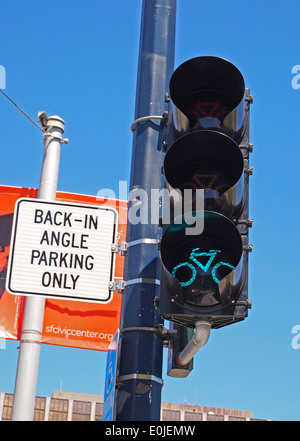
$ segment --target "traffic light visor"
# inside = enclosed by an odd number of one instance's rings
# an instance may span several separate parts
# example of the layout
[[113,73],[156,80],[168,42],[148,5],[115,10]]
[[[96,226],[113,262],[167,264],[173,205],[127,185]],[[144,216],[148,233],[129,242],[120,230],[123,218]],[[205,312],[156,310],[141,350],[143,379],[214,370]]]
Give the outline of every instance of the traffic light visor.
[[206,131],[193,132],[185,135],[175,141],[166,154],[164,161],[164,172],[166,180],[171,188],[180,190],[191,189],[193,193],[192,198],[196,199],[196,189],[204,189],[205,204],[205,208],[214,211],[222,211],[229,215],[235,214],[241,209],[243,197],[243,176],[244,162],[242,153],[237,144],[231,138],[224,134],[214,131],[210,130]]
[[182,134],[181,132],[208,129],[213,129],[222,130],[227,134],[235,139],[240,139],[243,131],[244,109],[244,101],[245,85],[243,77],[238,69],[231,63],[223,58],[208,56],[204,56],[191,59],[179,66],[174,72],[170,80],[169,87],[169,92],[171,103],[173,125],[176,131]]

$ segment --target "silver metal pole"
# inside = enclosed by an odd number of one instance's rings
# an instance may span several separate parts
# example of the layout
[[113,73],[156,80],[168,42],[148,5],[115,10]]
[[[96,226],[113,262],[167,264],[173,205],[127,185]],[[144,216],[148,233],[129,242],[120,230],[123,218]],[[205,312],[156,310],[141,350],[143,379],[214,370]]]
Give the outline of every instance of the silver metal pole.
[[[34,409],[38,372],[45,303],[45,298],[33,297],[26,298],[20,345],[13,404],[11,421],[32,421],[34,416]],[[62,139],[62,135],[64,131],[64,122],[59,116],[52,116],[47,119],[47,124],[44,139],[44,152],[38,197],[38,199],[55,200],[56,196],[60,157]]]

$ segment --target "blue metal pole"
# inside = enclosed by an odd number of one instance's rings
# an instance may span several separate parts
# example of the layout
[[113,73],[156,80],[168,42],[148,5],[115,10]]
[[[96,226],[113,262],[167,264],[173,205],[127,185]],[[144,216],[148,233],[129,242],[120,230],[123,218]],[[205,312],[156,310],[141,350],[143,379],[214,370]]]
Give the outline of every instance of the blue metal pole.
[[[139,199],[139,191],[144,190],[148,198],[141,201],[144,205],[148,201],[148,206],[142,205],[141,210],[149,216],[140,217],[141,222],[133,224],[129,219],[127,227],[127,242],[129,246],[126,254],[124,279],[126,283],[122,303],[119,371],[116,404],[116,421],[160,421],[163,340],[159,328],[163,323],[155,307],[155,297],[159,296],[160,262],[157,246],[157,242],[160,232],[158,224],[151,223],[151,189],[159,190],[164,187],[161,171],[163,159],[162,144],[164,127],[158,119],[151,119],[136,124],[134,133],[131,172],[130,190],[137,191],[135,199]],[[166,109],[165,94],[168,90],[168,82],[174,67],[175,26],[176,16],[176,0],[143,0],[139,60],[137,84],[135,119],[151,115],[163,115]],[[128,212],[137,201],[131,199]]]

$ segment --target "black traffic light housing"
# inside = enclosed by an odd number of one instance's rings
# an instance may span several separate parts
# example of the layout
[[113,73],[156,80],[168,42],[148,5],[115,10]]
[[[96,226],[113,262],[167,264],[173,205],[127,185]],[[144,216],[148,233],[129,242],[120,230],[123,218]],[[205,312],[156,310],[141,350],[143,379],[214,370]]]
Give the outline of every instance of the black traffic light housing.
[[194,333],[194,330],[185,326],[182,326],[174,322],[170,322],[170,329],[177,332],[172,337],[170,348],[169,346],[168,350],[167,371],[167,375],[176,378],[185,378],[190,374],[193,369],[193,359],[186,365],[182,365],[178,360],[178,356],[183,350],[192,338]]
[[[178,213],[178,203],[181,207],[181,216],[173,216],[169,225],[163,225],[163,232],[160,244],[162,271],[159,310],[161,317],[179,324],[193,328],[198,320],[208,320],[215,329],[244,319],[247,315],[250,303],[248,299],[248,229],[252,222],[249,218],[249,203],[248,184],[250,171],[249,164],[249,152],[251,148],[249,141],[249,107],[251,100],[248,89],[245,89],[244,79],[238,69],[228,61],[217,57],[199,57],[186,61],[174,71],[169,83],[169,118],[166,133],[166,151],[163,167],[167,188],[171,191],[178,188],[182,197],[173,200],[174,213]],[[200,196],[200,189],[203,203],[200,211],[196,201]],[[186,206],[190,207],[190,212],[185,211]],[[195,228],[200,225],[201,229]]]

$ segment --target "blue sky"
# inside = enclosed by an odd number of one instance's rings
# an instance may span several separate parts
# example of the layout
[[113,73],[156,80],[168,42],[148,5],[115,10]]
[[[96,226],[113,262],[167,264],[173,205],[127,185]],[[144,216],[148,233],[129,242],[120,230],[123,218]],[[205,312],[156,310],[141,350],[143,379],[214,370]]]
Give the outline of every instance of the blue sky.
[[[250,178],[250,215],[254,220],[250,241],[253,245],[253,252],[250,256],[249,297],[254,304],[246,321],[214,331],[207,345],[195,356],[194,369],[187,379],[167,378],[165,367],[162,400],[173,402],[252,410],[255,417],[282,420],[300,420],[300,389],[298,375],[300,364],[300,349],[292,348],[292,328],[300,323],[300,295],[298,279],[299,247],[299,206],[297,198],[299,191],[299,128],[300,90],[292,88],[292,68],[300,63],[298,30],[300,13],[299,0],[239,1],[235,0],[207,2],[196,0],[179,0],[177,8],[175,67],[190,58],[203,55],[214,55],[228,59],[239,68],[252,95],[250,140],[255,147],[250,159],[255,172]],[[1,21],[0,38],[0,63],[6,70],[6,93],[36,121],[38,111],[44,110],[49,115],[57,114],[65,120],[65,135],[71,142],[62,148],[58,190],[93,195],[103,188],[112,188],[118,197],[119,181],[129,181],[132,141],[130,126],[134,118],[141,8],[142,0],[117,0],[108,2],[103,0],[54,0],[49,4],[32,0],[15,0],[11,2],[0,0]],[[0,98],[1,184],[37,188],[39,184],[43,146],[41,132],[1,95]],[[48,396],[55,390],[103,394],[106,353],[42,345],[37,395]],[[6,341],[6,349],[0,349],[0,391],[13,392],[19,342]]]

